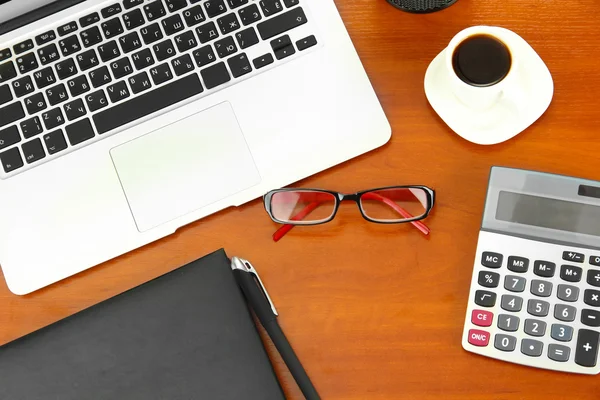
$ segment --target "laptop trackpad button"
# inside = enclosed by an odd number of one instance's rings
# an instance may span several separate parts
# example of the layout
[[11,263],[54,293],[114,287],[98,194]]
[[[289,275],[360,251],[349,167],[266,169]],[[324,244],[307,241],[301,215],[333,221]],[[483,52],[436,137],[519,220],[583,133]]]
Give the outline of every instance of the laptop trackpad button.
[[143,232],[249,188],[259,183],[261,179],[231,105],[225,102],[164,127],[112,149],[110,153],[139,231]]

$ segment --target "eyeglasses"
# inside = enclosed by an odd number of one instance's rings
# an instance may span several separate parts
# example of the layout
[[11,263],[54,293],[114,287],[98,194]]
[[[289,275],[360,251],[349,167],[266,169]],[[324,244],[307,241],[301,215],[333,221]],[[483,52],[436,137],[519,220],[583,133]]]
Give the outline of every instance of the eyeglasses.
[[326,223],[333,220],[339,208],[340,203],[345,200],[352,200],[356,202],[363,218],[373,223],[387,224],[410,223],[426,235],[430,232],[429,228],[420,221],[428,216],[434,204],[435,191],[425,186],[391,186],[348,194],[318,189],[310,189],[288,188],[269,191],[263,198],[266,211],[274,222],[284,224],[273,236],[273,241],[278,241],[296,225],[317,225]]

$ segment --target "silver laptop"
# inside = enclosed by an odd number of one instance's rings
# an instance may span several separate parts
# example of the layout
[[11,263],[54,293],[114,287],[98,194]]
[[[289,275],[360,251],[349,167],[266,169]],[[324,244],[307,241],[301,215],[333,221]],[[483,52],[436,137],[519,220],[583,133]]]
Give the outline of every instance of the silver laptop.
[[237,206],[263,195],[268,190],[285,186],[382,145],[390,139],[391,129],[332,0],[0,0],[0,264],[10,290],[17,294],[29,293],[175,232],[180,227],[231,206]]

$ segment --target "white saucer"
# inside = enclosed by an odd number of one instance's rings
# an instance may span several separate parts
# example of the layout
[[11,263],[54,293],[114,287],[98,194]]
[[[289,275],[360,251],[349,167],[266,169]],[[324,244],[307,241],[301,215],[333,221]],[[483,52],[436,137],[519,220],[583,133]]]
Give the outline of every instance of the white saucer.
[[460,136],[469,141],[477,144],[488,145],[500,143],[512,138],[533,124],[548,108],[552,100],[554,89],[553,79],[545,63],[528,43],[514,32],[509,33],[515,35],[515,45],[510,48],[519,59],[517,74],[518,89],[512,94],[503,94],[499,100],[490,108],[484,111],[473,110],[460,101],[453,93],[450,83],[449,72],[445,64],[445,49],[430,63],[425,76],[425,91],[428,101],[436,112],[449,127]]

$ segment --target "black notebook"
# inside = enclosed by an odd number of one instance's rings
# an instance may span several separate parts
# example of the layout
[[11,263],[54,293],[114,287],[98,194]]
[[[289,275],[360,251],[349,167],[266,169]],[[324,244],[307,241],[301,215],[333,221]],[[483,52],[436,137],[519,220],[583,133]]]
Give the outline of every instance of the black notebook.
[[0,347],[0,399],[21,400],[54,399],[58,400],[117,399],[137,400],[220,399],[268,400],[285,398],[243,296],[234,278],[228,258],[222,249],[205,257],[42,329]]

